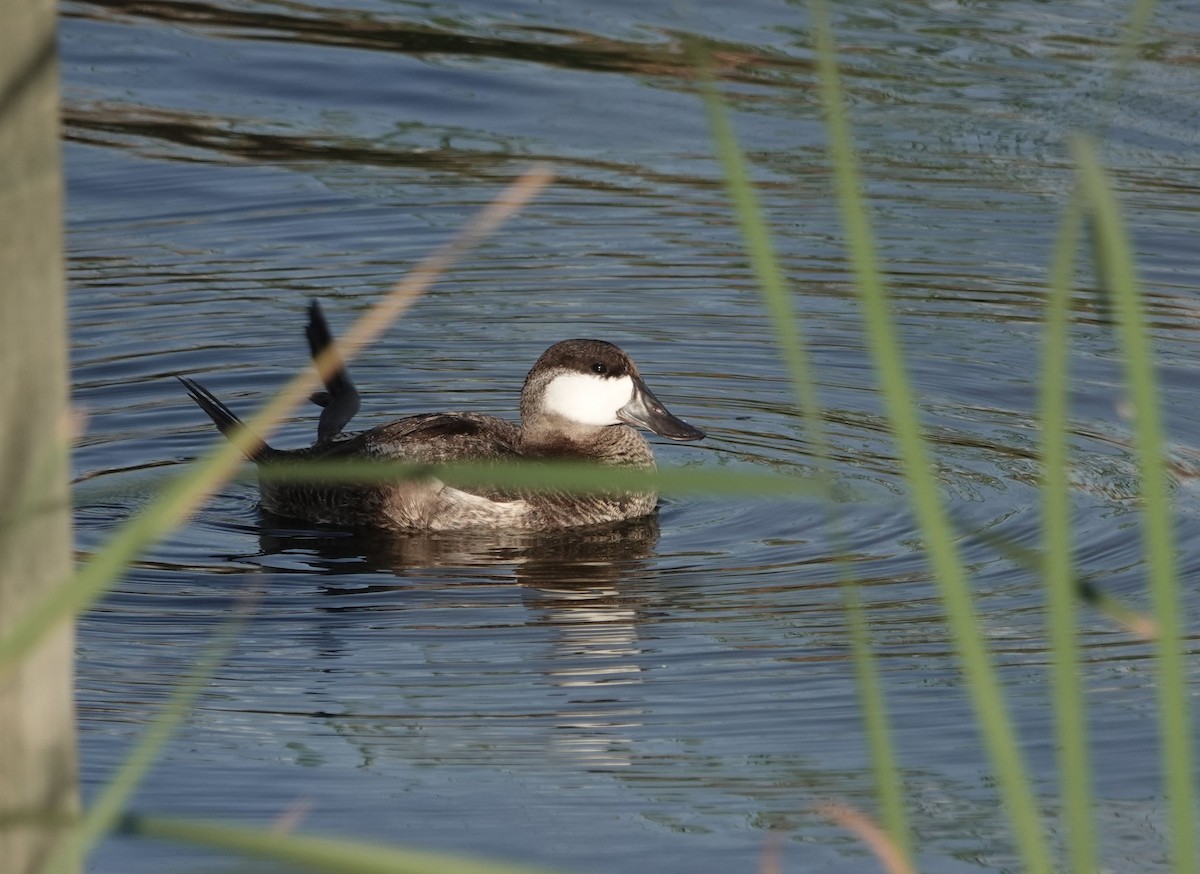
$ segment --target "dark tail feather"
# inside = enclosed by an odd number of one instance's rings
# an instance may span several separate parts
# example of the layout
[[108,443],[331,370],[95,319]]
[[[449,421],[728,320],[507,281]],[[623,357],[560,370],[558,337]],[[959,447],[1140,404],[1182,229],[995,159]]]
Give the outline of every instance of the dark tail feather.
[[[176,376],[187,390],[190,398],[206,413],[222,434],[231,439],[236,431],[244,427],[244,423],[221,401],[207,389],[198,383],[186,377]],[[255,462],[265,461],[273,451],[264,441],[256,440],[245,452],[248,459]]]
[[[318,424],[318,442],[323,442],[338,435],[358,411],[360,404],[360,397],[343,362],[339,358],[338,365],[324,381],[326,391],[314,393],[309,400],[324,408]],[[334,338],[318,303],[314,300],[309,307],[309,320],[305,331],[314,360],[326,349],[335,346]]]

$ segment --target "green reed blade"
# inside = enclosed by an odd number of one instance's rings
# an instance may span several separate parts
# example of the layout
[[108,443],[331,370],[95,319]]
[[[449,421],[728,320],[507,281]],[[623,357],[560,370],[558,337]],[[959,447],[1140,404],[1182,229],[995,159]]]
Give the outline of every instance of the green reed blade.
[[432,476],[458,487],[486,486],[511,489],[548,489],[584,493],[649,490],[672,494],[778,497],[814,496],[821,493],[811,478],[791,474],[697,468],[666,469],[645,471],[584,462],[520,461],[505,463],[459,463],[430,466],[401,462],[345,461],[283,462],[260,469],[260,479],[272,482],[374,483]]
[[[1095,142],[1101,143],[1105,137],[1124,85],[1130,78],[1148,28],[1153,19],[1157,4],[1156,0],[1133,0],[1114,62],[1111,66],[1105,83],[1097,101],[1098,107],[1085,129]],[[1111,298],[1111,284],[1103,274],[1106,265],[1097,259],[1093,264],[1098,279],[1091,291],[1096,299],[1096,314],[1101,324],[1110,329],[1114,327],[1112,321],[1114,304]]]
[[1157,0],[1133,0],[1125,26],[1122,30],[1122,37],[1116,59],[1109,72],[1109,76],[1099,100],[1099,110],[1087,130],[1098,139],[1104,136],[1124,85],[1129,79],[1142,44],[1157,7]]
[[224,623],[192,667],[178,684],[156,716],[145,729],[129,754],[89,807],[82,818],[43,869],[44,874],[60,874],[78,869],[91,848],[117,824],[129,799],[140,784],[164,745],[187,716],[204,687],[228,657],[244,619],[243,611],[239,610],[233,619]]
[[868,739],[874,782],[885,827],[895,848],[906,861],[912,859],[911,834],[907,821],[904,787],[895,756],[884,694],[870,641],[869,622],[851,569],[845,559],[849,552],[829,470],[832,455],[800,320],[794,309],[748,167],[705,57],[697,62],[701,72],[702,91],[716,150],[722,163],[726,185],[752,265],[789,374],[803,420],[811,436],[820,469],[818,480],[830,519],[830,528],[846,612],[856,676],[856,688]]
[[1134,410],[1134,426],[1141,487],[1141,530],[1151,598],[1157,624],[1158,704],[1160,723],[1161,766],[1168,805],[1173,853],[1173,870],[1181,874],[1197,870],[1193,756],[1188,708],[1190,697],[1184,662],[1182,614],[1176,573],[1172,515],[1164,453],[1164,441],[1151,341],[1132,250],[1115,195],[1091,143],[1079,137],[1071,145],[1096,232],[1098,260],[1109,283],[1123,347],[1127,384]]
[[755,272],[765,305],[807,426],[820,425],[820,405],[811,372],[800,323],[796,317],[787,286],[745,159],[729,119],[722,99],[708,71],[707,59],[700,57],[702,92],[716,151],[722,163],[727,192],[731,200],[751,265]]
[[404,849],[367,842],[344,840],[166,817],[132,815],[124,818],[120,833],[192,844],[225,850],[260,859],[283,863],[310,870],[340,874],[540,874],[546,874],[546,870],[472,860],[445,854]]
[[23,623],[0,641],[0,674],[35,646],[42,636],[57,624],[81,612],[111,585],[142,550],[165,537],[228,476],[237,468],[241,453],[231,444],[220,446],[189,474],[174,481],[160,494],[152,506],[123,525],[103,547],[29,611]]
[[827,5],[823,0],[815,0],[811,5],[819,74],[837,194],[877,372],[930,563],[946,612],[984,742],[1026,868],[1034,874],[1049,874],[1053,866],[1035,801],[1003,695],[976,617],[966,574],[944,509],[917,416],[918,406],[910,388],[875,252],[844,103]]
[[1066,841],[1070,870],[1082,874],[1096,872],[1095,836],[1092,815],[1092,795],[1085,702],[1081,685],[1076,616],[1078,585],[1073,565],[1067,453],[1069,394],[1069,324],[1072,280],[1083,221],[1081,197],[1076,189],[1068,201],[1055,247],[1046,308],[1042,360],[1040,413],[1042,434],[1042,527],[1043,553],[1040,563],[1048,598],[1047,627],[1053,655],[1052,696],[1066,827]]

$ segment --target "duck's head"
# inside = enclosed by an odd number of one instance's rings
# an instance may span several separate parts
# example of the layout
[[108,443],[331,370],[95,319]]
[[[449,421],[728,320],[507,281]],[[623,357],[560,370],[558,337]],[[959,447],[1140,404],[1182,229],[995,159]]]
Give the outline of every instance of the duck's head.
[[643,381],[633,361],[618,346],[599,340],[573,339],[559,342],[547,349],[534,365],[526,379],[521,398],[522,422],[527,425],[560,419],[574,427],[596,428],[623,424],[641,426],[663,437],[681,441],[696,440],[705,437],[704,432],[671,414],[658,400]]

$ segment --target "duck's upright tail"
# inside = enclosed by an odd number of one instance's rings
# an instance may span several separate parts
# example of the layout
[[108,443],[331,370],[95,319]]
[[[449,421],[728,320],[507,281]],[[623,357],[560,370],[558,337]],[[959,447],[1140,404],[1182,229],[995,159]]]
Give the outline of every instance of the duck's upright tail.
[[[345,426],[360,409],[360,397],[342,360],[335,350],[332,354],[337,356],[336,365],[324,380],[326,390],[314,393],[309,400],[323,408],[318,424],[318,443],[330,440],[342,432]],[[318,302],[314,300],[309,304],[306,334],[314,361],[328,349],[335,346],[334,338]]]
[[[187,377],[176,376],[187,390],[190,398],[206,413],[223,435],[232,439],[234,433],[243,428],[244,424],[226,405],[202,385]],[[267,460],[275,451],[260,439],[256,439],[244,451],[248,459],[257,463]]]

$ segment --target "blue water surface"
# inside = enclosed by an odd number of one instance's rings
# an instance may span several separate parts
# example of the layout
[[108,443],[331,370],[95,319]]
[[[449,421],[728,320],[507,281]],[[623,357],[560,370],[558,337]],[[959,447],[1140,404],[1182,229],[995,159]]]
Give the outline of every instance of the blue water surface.
[[[94,795],[225,622],[244,614],[231,652],[131,803],[135,811],[266,826],[286,816],[307,831],[592,873],[754,871],[775,852],[787,871],[858,872],[876,866],[864,844],[815,810],[830,799],[877,813],[850,652],[838,553],[862,587],[923,872],[1013,871],[1019,866],[921,544],[864,334],[833,189],[806,6],[798,4],[551,3],[163,3],[68,0],[61,21],[74,398],[89,422],[74,458],[77,545],[86,558],[219,438],[172,377],[190,374],[246,414],[305,365],[304,307],[318,297],[340,331],[534,162],[551,166],[556,182],[502,229],[463,257],[353,368],[367,426],[426,410],[475,410],[516,417],[518,386],[537,354],[559,338],[594,335],[621,344],[671,410],[708,431],[702,444],[656,444],[660,465],[813,474],[820,449],[803,422],[715,160],[689,45],[702,39],[757,184],[812,362],[843,502],[668,496],[657,518],[627,530],[556,537],[365,538],[260,519],[253,481],[231,482],[169,540],[156,546],[79,623],[78,696],[85,796]],[[1109,164],[1138,251],[1170,428],[1187,651],[1194,654],[1200,521],[1191,475],[1200,441],[1196,327],[1199,323],[1197,9],[1165,1],[1125,79],[1114,84],[1126,11],[1121,4],[889,2],[837,4],[834,24],[873,225],[938,473],[1047,826],[1059,833],[1044,591],[1037,576],[997,550],[990,537],[1033,548],[1039,539],[1037,394],[1043,301],[1054,238],[1073,179],[1070,136],[1091,131]],[[1084,269],[1073,304],[1072,406],[1073,508],[1079,563],[1107,593],[1146,609],[1134,445],[1123,411],[1120,347]],[[1166,871],[1167,841],[1154,720],[1156,672],[1150,646],[1103,614],[1080,612],[1102,862],[1113,870]],[[92,872],[246,871],[236,857],[116,835],[101,844],[87,865]],[[312,407],[298,411],[273,440],[303,446],[315,433]]]

